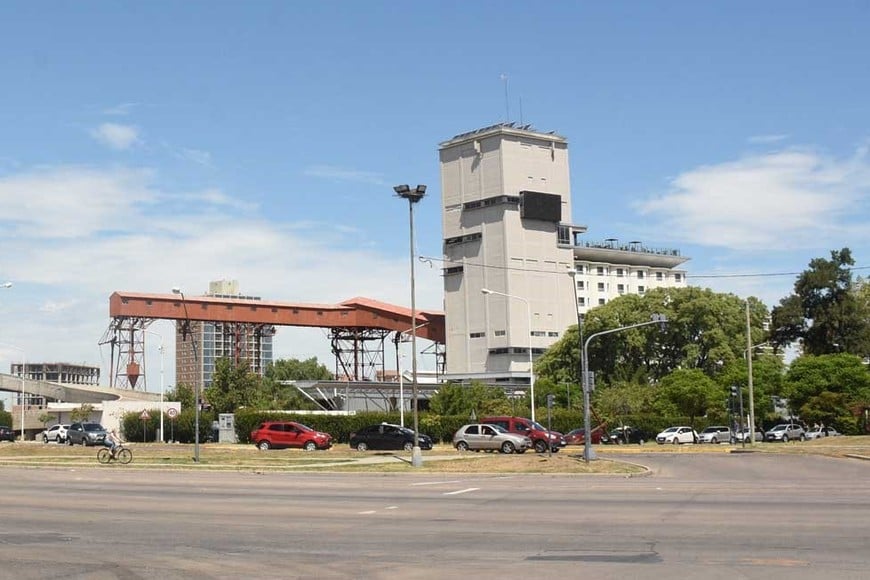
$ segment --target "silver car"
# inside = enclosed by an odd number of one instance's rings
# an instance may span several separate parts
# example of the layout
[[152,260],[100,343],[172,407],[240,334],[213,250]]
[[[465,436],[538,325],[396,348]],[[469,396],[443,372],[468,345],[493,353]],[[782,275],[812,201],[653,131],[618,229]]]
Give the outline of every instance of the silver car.
[[699,443],[709,443],[713,444],[724,443],[730,443],[732,436],[730,428],[726,426],[711,426],[708,427],[698,434]]
[[790,423],[791,424],[779,424],[765,432],[765,441],[778,441],[787,442],[791,440],[797,440],[804,441],[807,437],[802,425]]
[[820,438],[837,436],[842,435],[832,427],[822,426],[818,426],[810,429],[806,434],[807,439],[818,439]]
[[454,434],[453,445],[460,451],[474,450],[497,451],[505,454],[518,453],[523,453],[531,447],[532,443],[529,437],[512,433],[497,425],[487,424],[469,424],[463,426]]

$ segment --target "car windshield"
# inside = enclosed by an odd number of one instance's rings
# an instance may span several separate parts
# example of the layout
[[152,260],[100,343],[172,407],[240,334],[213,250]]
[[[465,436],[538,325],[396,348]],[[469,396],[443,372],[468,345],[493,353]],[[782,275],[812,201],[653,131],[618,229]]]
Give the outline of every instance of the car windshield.
[[773,431],[777,431],[786,430],[788,426],[784,425],[777,425],[771,430]]
[[676,431],[680,428],[676,427],[673,427],[669,428],[662,432],[667,433],[671,433]]
[[88,423],[83,425],[83,429],[86,431],[90,432],[99,431],[103,431],[104,429],[100,424]]
[[296,425],[299,429],[300,431],[307,432],[313,431],[315,430],[311,428],[306,425],[298,423]]
[[719,431],[720,429],[716,427],[708,427],[701,433],[715,433]]
[[547,431],[547,428],[543,427],[540,423],[534,421],[530,423],[534,429],[541,431]]
[[493,428],[498,432],[501,433],[508,433],[508,432],[504,427],[497,425],[489,425]]

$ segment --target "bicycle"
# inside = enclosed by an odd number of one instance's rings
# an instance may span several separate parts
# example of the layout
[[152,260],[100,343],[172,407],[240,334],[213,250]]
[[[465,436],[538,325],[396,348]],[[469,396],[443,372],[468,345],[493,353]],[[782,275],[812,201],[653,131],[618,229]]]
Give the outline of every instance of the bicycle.
[[132,461],[133,457],[132,451],[122,444],[117,447],[115,455],[113,457],[111,450],[106,447],[101,448],[97,453],[97,459],[102,464],[108,464],[114,461],[118,461],[122,464],[128,464]]

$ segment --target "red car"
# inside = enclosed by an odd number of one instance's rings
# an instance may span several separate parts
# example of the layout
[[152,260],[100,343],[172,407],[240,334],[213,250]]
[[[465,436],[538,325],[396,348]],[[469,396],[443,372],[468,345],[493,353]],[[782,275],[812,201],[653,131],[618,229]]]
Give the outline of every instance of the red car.
[[[568,445],[585,445],[585,428],[578,428],[580,429],[575,429],[565,434],[565,440]],[[601,443],[602,437],[609,439],[602,427],[596,427],[592,429],[592,433],[591,444],[597,444]]]
[[260,450],[267,450],[271,448],[301,448],[307,451],[312,451],[318,449],[329,449],[332,445],[332,436],[327,433],[317,431],[303,424],[295,422],[268,421],[262,423],[251,432],[251,440]]

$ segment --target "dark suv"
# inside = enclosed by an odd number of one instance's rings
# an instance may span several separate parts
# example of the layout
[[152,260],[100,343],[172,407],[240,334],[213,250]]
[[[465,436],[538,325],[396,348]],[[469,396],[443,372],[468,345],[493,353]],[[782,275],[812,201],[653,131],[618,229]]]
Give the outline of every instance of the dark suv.
[[67,431],[66,440],[69,446],[77,444],[84,446],[103,445],[107,433],[103,426],[98,423],[88,422],[78,422],[70,425]]
[[5,441],[15,442],[15,434],[10,427],[6,426],[0,426],[0,441],[7,440]]
[[[414,431],[398,425],[386,423],[382,423],[365,427],[350,435],[349,446],[360,451],[373,450],[398,450],[413,451]],[[431,450],[433,445],[430,437],[424,434],[418,434],[419,447],[423,450]]]
[[492,417],[485,417],[480,420],[481,423],[497,425],[509,432],[527,436],[532,442],[532,446],[537,453],[545,453],[548,449],[548,440],[549,438],[551,451],[556,452],[567,444],[565,437],[562,433],[555,431],[548,432],[546,428],[536,422],[526,418],[505,416],[494,416]]

